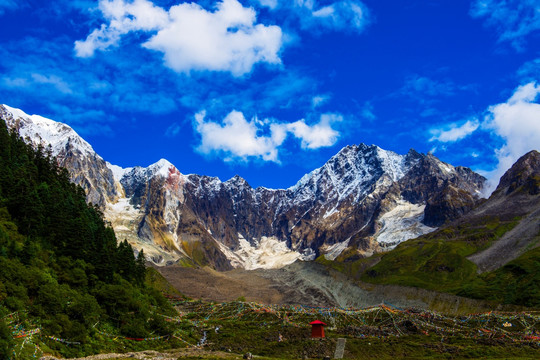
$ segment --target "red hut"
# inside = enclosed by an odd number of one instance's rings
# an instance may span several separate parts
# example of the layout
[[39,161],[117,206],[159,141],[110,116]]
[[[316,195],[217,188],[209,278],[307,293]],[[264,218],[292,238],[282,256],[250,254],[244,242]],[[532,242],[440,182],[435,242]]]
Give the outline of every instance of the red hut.
[[316,320],[310,323],[311,326],[312,324],[312,331],[311,338],[323,338],[325,337],[324,330],[324,326],[326,326],[327,325],[319,320]]

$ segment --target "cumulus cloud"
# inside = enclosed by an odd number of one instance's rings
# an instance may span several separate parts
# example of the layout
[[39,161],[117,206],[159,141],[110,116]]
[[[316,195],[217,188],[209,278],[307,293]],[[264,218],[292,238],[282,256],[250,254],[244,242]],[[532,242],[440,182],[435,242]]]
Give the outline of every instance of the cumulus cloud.
[[[447,144],[458,142],[477,131],[498,138],[501,145],[494,149],[494,153],[497,159],[497,164],[493,170],[489,171],[484,170],[480,172],[488,178],[489,182],[486,191],[486,196],[496,187],[501,176],[522,156],[530,150],[540,150],[540,105],[538,101],[540,93],[540,86],[534,82],[530,82],[517,88],[512,95],[506,102],[490,106],[481,120],[475,119],[468,120],[460,125],[454,123],[444,127],[430,130],[432,136],[429,141]],[[479,153],[472,151],[472,157],[480,157]]]
[[233,111],[226,116],[221,124],[210,121],[205,121],[206,113],[203,111],[195,115],[196,130],[201,134],[201,143],[197,150],[203,153],[208,154],[215,151],[221,151],[227,154],[226,161],[230,161],[237,157],[245,160],[249,157],[259,157],[266,161],[278,161],[278,155],[277,147],[281,145],[284,139],[283,134],[279,133],[274,136],[258,136],[259,126],[256,119],[249,121],[245,119],[243,113],[237,111]]
[[537,0],[475,0],[472,4],[470,12],[471,16],[477,18],[485,18],[488,26],[496,28],[499,35],[499,41],[509,41],[516,49],[522,49],[524,42],[524,37],[535,31],[540,30],[540,8]]
[[279,54],[282,44],[282,33],[280,27],[273,25],[268,26],[256,23],[256,13],[254,9],[245,7],[237,0],[222,0],[216,4],[214,11],[209,11],[195,3],[184,3],[173,6],[167,11],[155,5],[150,0],[136,0],[132,2],[121,0],[101,0],[99,7],[108,23],[92,31],[86,39],[75,43],[76,54],[80,57],[92,57],[96,50],[104,50],[119,43],[122,37],[131,32],[145,32],[154,34],[141,45],[145,48],[163,53],[165,64],[175,71],[187,73],[193,70],[205,70],[230,72],[237,77],[250,72],[256,63],[280,64],[281,60]]
[[336,114],[325,114],[321,115],[319,122],[313,125],[308,125],[303,119],[292,123],[282,123],[272,120],[260,120],[256,118],[247,120],[242,112],[232,111],[225,117],[221,123],[206,120],[206,112],[202,111],[195,115],[194,127],[201,137],[201,143],[196,150],[204,154],[221,153],[225,155],[225,161],[241,160],[246,161],[251,158],[257,158],[266,161],[279,162],[278,153],[280,148],[289,134],[300,140],[302,149],[315,149],[333,145],[337,140],[339,133],[331,127],[332,122],[341,121],[342,117]]
[[296,137],[301,140],[301,147],[305,149],[316,149],[322,147],[332,146],[337,140],[339,133],[331,127],[331,123],[342,121],[342,116],[337,114],[323,114],[318,123],[311,126],[307,125],[303,119],[290,124],[285,125],[286,129]]
[[76,55],[80,57],[89,57],[93,56],[96,50],[104,50],[118,43],[123,35],[133,31],[156,31],[166,26],[169,22],[168,14],[164,9],[157,7],[148,0],[136,0],[132,2],[128,2],[123,0],[101,0],[99,3],[99,8],[108,24],[102,24],[100,28],[92,31],[84,41],[75,41],[75,47]]
[[452,124],[442,129],[433,129],[430,131],[433,135],[430,141],[437,141],[446,143],[449,142],[455,142],[463,139],[477,130],[480,125],[478,119],[469,120],[459,126],[456,124]]
[[540,92],[540,86],[534,82],[530,82],[517,88],[514,93],[507,102],[499,104],[489,107],[483,127],[501,137],[504,141],[504,145],[495,151],[498,161],[497,167],[487,175],[492,179],[494,186],[500,178],[515,162],[519,157],[532,150],[536,150],[540,149],[540,104],[536,101]]

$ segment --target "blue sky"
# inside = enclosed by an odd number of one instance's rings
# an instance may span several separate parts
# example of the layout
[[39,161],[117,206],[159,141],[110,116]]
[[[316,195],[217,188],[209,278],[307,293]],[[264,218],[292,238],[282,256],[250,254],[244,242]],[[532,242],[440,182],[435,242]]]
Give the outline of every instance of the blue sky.
[[104,159],[123,167],[146,166],[166,157],[182,172],[218,176],[224,181],[238,173],[252,185],[278,188],[292,186],[302,175],[320,166],[347,144],[368,143],[403,154],[412,148],[425,153],[431,151],[445,162],[474,168],[495,181],[521,154],[540,147],[540,2],[536,0],[337,0],[235,0],[186,2],[178,0],[61,0],[46,2],[34,0],[0,0],[0,103],[70,124]]

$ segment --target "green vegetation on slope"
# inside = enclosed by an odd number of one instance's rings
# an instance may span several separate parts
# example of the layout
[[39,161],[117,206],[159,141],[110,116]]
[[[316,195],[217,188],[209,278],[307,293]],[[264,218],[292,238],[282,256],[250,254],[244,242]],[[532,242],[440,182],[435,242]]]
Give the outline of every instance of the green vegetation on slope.
[[[105,329],[110,333],[133,337],[168,335],[172,330],[159,314],[174,314],[174,310],[159,292],[145,284],[145,269],[143,253],[136,259],[130,245],[125,241],[118,244],[113,229],[104,222],[99,209],[86,205],[84,190],[70,183],[67,171],[57,166],[55,160],[44,149],[35,150],[26,144],[14,133],[9,133],[3,120],[0,124],[0,358],[27,358],[29,354],[13,351],[14,335],[23,337],[30,330],[40,333],[40,339],[49,339],[39,345],[42,350],[72,356],[97,352],[112,345],[104,342],[98,329]],[[76,348],[68,344],[77,342]]]
[[390,284],[417,287],[479,299],[491,300],[500,303],[536,307],[540,307],[540,249],[536,248],[528,251],[520,257],[495,271],[482,274],[478,274],[476,265],[467,259],[469,255],[486,248],[494,241],[516,226],[520,219],[516,218],[503,221],[496,217],[484,217],[471,224],[465,224],[447,227],[435,232],[400,244],[391,251],[372,259],[353,259],[345,253],[334,262],[327,261],[322,257],[316,261],[366,282],[378,284]]
[[429,234],[402,243],[388,253],[378,254],[368,258],[359,258],[354,251],[345,252],[334,261],[327,260],[322,256],[318,258],[317,262],[346,274],[355,279],[374,284],[389,284],[416,287],[478,299],[488,300],[503,304],[509,304],[540,308],[540,248],[530,249],[521,256],[496,271],[478,274],[476,265],[466,258],[471,255],[490,246],[493,242],[515,227],[519,222],[520,218],[502,220],[497,217],[486,217],[475,219],[475,223],[450,226]]
[[464,285],[462,290],[457,293],[460,295],[476,298],[492,300],[507,304],[517,304],[536,308],[540,306],[540,248],[536,248],[526,252],[526,253],[497,270],[479,276],[473,282]]
[[455,293],[463,284],[474,279],[476,275],[476,266],[465,257],[474,252],[475,248],[466,242],[459,241],[427,240],[421,238],[403,243],[395,249],[382,257],[380,262],[370,269],[362,276],[362,280],[380,283],[420,287],[432,290]]

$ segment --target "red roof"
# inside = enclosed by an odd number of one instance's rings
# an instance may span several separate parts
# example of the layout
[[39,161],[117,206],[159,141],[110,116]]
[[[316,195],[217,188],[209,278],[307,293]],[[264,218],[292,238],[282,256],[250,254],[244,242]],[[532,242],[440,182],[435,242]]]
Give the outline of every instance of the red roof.
[[310,325],[321,325],[325,326],[328,325],[319,320],[316,320],[312,322],[311,321]]

